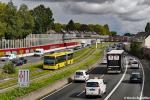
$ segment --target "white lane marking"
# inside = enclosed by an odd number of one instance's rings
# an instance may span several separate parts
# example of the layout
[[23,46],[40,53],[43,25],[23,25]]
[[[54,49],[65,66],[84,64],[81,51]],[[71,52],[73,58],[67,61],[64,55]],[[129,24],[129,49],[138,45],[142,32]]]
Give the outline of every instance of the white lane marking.
[[70,83],[57,90],[46,96],[39,100],[43,100],[48,97],[58,92],[68,86],[72,84],[73,83]]
[[143,77],[142,88],[140,95],[140,99],[138,100],[142,100],[144,87],[145,77],[145,75],[143,67],[140,61],[141,60],[137,60],[139,61],[143,74]]
[[[123,75],[118,83],[113,89],[107,96],[107,98],[106,96],[104,100],[108,100],[115,91],[119,86],[123,80],[126,74],[127,70],[128,64],[126,64],[126,67],[125,71]],[[126,63],[127,63],[127,57],[126,59]]]
[[[85,92],[85,90],[76,95],[79,96],[83,93]],[[104,74],[99,77],[101,78],[105,77],[104,76]]]
[[86,91],[84,91],[80,92],[77,96],[80,96],[81,94],[85,92]]

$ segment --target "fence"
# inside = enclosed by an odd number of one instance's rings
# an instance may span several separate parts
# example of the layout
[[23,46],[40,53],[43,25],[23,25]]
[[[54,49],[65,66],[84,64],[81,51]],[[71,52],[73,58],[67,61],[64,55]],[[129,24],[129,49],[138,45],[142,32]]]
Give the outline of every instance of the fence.
[[74,34],[31,34],[29,35],[25,38],[24,39],[8,40],[4,39],[0,40],[0,49],[4,49],[17,48],[29,47],[41,45],[56,44],[58,44],[64,42],[65,39],[65,42],[69,42],[70,39],[70,42],[72,38],[76,38],[76,35]]

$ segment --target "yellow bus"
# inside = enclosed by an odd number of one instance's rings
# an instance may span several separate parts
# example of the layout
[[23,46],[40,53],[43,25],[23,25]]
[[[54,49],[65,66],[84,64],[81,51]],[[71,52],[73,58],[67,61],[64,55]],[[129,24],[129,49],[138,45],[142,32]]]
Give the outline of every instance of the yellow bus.
[[65,66],[69,64],[72,64],[73,62],[73,52],[59,52],[55,53],[47,55],[44,56],[44,60],[43,69],[58,69]]

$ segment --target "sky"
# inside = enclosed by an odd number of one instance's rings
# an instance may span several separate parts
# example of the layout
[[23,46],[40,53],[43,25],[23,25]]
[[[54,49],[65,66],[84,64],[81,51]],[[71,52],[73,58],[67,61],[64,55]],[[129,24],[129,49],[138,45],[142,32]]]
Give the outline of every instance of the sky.
[[[120,34],[128,32],[135,34],[140,31],[144,31],[145,27],[147,22],[150,22],[150,0],[12,0],[15,6],[19,7],[21,4],[25,4],[30,8],[28,9],[32,9],[41,4],[45,5],[46,7],[50,7],[52,11],[54,16],[55,22],[62,23],[68,23],[71,19],[75,22],[77,22],[85,24],[102,24],[100,25],[108,24],[110,28],[111,31],[116,31]],[[2,2],[7,3],[11,0],[0,0]]]

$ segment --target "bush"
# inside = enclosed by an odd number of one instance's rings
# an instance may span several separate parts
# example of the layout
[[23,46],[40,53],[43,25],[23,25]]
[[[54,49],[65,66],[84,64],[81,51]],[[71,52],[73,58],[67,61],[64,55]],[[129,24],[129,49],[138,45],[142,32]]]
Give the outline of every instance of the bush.
[[131,49],[130,47],[131,52],[130,50],[131,54],[133,54],[135,56],[140,57],[138,58],[143,58],[143,55],[142,44],[138,42],[134,42],[132,43],[131,44]]
[[10,74],[12,74],[16,72],[16,70],[12,62],[8,61],[10,62],[5,63],[5,65],[3,67],[3,72]]

